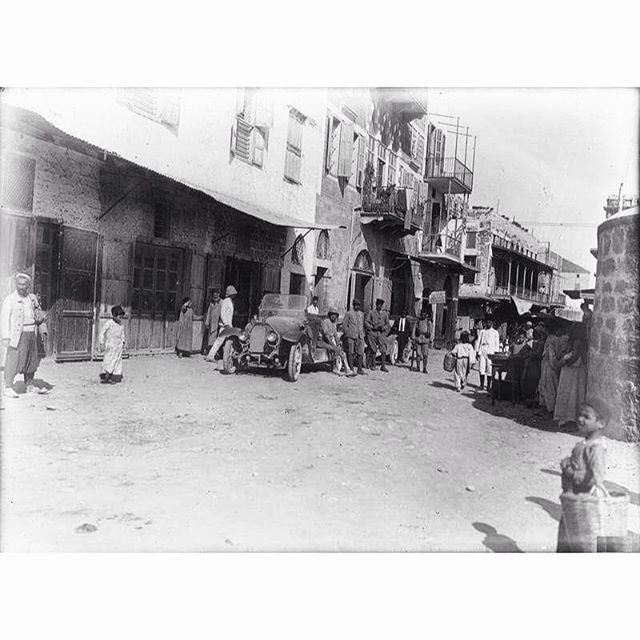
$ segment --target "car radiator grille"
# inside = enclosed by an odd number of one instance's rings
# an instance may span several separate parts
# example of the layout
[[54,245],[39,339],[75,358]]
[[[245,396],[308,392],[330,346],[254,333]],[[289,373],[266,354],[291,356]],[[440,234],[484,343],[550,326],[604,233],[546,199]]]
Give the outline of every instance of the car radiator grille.
[[249,345],[251,353],[259,353],[263,352],[264,348],[267,330],[266,325],[257,325],[252,328],[250,339],[250,345]]

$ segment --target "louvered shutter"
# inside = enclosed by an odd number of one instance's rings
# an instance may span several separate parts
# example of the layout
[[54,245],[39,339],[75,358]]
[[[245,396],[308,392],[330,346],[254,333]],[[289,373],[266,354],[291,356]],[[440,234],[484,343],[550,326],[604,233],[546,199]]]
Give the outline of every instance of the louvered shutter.
[[236,156],[246,161],[250,161],[251,157],[251,136],[253,127],[241,118],[237,118],[235,129],[234,152]]
[[358,162],[357,169],[356,186],[362,187],[364,178],[365,158],[365,139],[363,136],[359,136],[358,143]]
[[417,152],[416,163],[419,168],[419,172],[422,174],[424,164],[425,150],[425,140],[423,134],[418,134],[417,145]]
[[[255,127],[253,131],[253,156],[252,161],[256,166],[263,167],[264,159],[266,144],[266,134],[259,128]],[[251,137],[250,136],[249,142],[250,144]]]
[[349,178],[351,171],[351,162],[353,150],[353,143],[354,127],[351,122],[341,122],[338,159],[337,176]]

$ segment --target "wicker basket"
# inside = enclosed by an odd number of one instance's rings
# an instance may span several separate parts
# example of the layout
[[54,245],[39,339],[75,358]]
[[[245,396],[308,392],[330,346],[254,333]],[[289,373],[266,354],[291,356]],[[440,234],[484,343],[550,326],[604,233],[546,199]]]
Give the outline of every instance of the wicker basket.
[[443,367],[445,371],[450,372],[454,370],[456,362],[456,357],[453,353],[449,352],[450,353],[445,354],[443,361]]
[[582,551],[595,550],[596,542],[598,537],[627,537],[627,510],[629,499],[627,493],[611,493],[604,497],[599,497],[588,494],[575,494],[568,491],[560,496],[563,516],[570,545],[573,549]]

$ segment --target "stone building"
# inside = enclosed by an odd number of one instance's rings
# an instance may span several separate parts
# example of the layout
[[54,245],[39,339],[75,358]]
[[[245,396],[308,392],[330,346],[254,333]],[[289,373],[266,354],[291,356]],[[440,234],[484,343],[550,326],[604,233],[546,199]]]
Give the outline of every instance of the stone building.
[[564,297],[557,287],[557,273],[558,263],[547,245],[543,244],[517,222],[497,213],[490,207],[473,206],[467,217],[464,259],[467,264],[477,268],[479,272],[465,274],[460,285],[460,303],[458,315],[458,326],[460,330],[469,329],[475,320],[485,317],[503,300],[515,299],[520,309],[560,306],[564,305]]
[[639,281],[639,266],[638,258],[640,243],[638,226],[639,210],[637,206],[608,217],[598,228],[597,264],[595,298],[590,336],[588,370],[588,397],[598,397],[609,402],[613,410],[613,416],[607,432],[613,437],[635,441],[640,441],[639,423],[640,419],[640,343],[638,337],[640,318],[638,291]]
[[317,206],[317,222],[345,226],[343,230],[331,233],[330,272],[322,267],[316,274],[316,292],[330,304],[346,310],[353,298],[360,298],[367,310],[376,298],[384,299],[393,316],[405,311],[416,315],[423,305],[429,305],[431,292],[444,292],[433,308],[437,340],[450,340],[455,321],[459,274],[467,270],[461,259],[459,248],[463,225],[447,227],[454,217],[453,204],[455,194],[471,192],[472,175],[461,162],[456,163],[445,155],[445,143],[428,121],[425,94],[412,90],[329,90],[326,120],[325,159]]
[[256,311],[263,292],[309,291],[315,269],[316,236],[333,230],[332,225],[315,224],[315,209],[322,152],[322,134],[317,112],[318,97],[310,94],[263,93],[253,90],[191,90],[178,92],[148,89],[14,92],[3,94],[1,140],[0,237],[4,294],[9,275],[17,269],[30,270],[35,277],[35,288],[50,316],[51,344],[58,360],[89,358],[97,353],[97,334],[112,305],[121,304],[127,312],[129,352],[143,353],[173,349],[177,313],[183,296],[191,296],[196,314],[193,350],[200,349],[202,318],[212,288],[234,284],[240,292],[236,305],[237,324],[244,322]]

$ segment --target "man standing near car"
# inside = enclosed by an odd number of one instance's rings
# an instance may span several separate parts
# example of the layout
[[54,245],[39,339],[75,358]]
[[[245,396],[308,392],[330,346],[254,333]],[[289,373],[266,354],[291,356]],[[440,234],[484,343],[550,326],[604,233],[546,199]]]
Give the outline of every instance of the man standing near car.
[[208,354],[205,359],[208,361],[214,361],[217,352],[225,341],[225,336],[220,335],[226,329],[233,327],[233,322],[234,306],[233,301],[238,292],[232,284],[226,287],[225,296],[220,305],[219,329],[218,334]]
[[352,309],[346,312],[343,321],[343,334],[346,342],[347,350],[347,360],[351,369],[355,369],[355,355],[358,359],[357,368],[357,373],[361,375],[366,375],[363,369],[364,361],[364,340],[365,336],[364,321],[364,315],[361,309],[361,302],[355,298],[352,302]]
[[367,341],[370,351],[370,364],[372,369],[375,369],[375,358],[377,351],[380,351],[381,357],[381,371],[388,372],[386,365],[387,347],[387,339],[390,329],[389,315],[383,308],[385,301],[382,299],[376,299],[375,309],[369,311],[365,319],[364,323],[367,334]]

